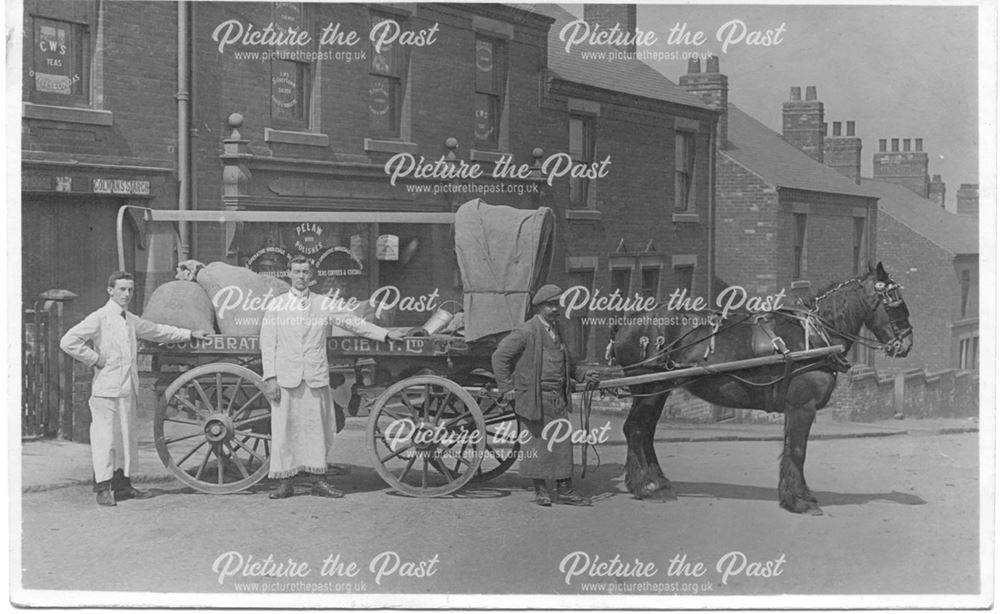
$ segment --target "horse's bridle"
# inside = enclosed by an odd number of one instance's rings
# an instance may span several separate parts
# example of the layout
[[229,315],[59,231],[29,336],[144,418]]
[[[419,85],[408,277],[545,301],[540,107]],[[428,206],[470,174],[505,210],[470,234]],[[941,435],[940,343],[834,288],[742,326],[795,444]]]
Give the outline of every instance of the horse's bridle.
[[[856,343],[875,349],[880,349],[891,355],[900,349],[905,339],[913,334],[912,327],[901,327],[898,321],[906,317],[899,318],[895,315],[903,309],[902,286],[890,280],[890,282],[875,281],[874,288],[878,305],[884,308],[889,321],[887,325],[882,328],[882,332],[890,332],[891,340],[877,345],[859,335],[852,335],[838,330],[829,323],[820,320],[826,327],[836,334],[849,339]],[[819,302],[827,298],[841,288],[847,285],[854,283],[861,285],[861,279],[855,278],[841,283],[814,299],[813,303],[818,307]]]
[[875,292],[889,320],[888,327],[892,334],[892,340],[882,345],[886,347],[893,347],[896,351],[902,346],[903,340],[912,335],[913,331],[912,327],[901,327],[898,322],[906,317],[895,317],[898,313],[902,311],[904,302],[901,294],[902,286],[892,281],[887,283],[876,280],[875,287]]

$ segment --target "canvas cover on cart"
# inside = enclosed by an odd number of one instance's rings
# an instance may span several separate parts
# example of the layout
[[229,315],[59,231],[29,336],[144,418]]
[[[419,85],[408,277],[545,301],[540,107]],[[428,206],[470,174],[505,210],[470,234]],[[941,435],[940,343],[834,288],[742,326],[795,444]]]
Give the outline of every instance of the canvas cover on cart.
[[546,207],[530,210],[487,204],[478,198],[459,206],[455,216],[455,245],[464,291],[465,335],[468,340],[475,340],[492,334],[510,331],[523,323],[527,315],[532,294],[546,282],[551,263],[554,222],[552,210]]

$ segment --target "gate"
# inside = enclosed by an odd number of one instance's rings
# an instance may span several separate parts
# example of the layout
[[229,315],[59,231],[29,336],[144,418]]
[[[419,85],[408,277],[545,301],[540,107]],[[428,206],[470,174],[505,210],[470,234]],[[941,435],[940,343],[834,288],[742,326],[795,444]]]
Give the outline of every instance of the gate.
[[59,342],[65,330],[64,313],[64,304],[77,296],[68,290],[50,290],[40,294],[31,307],[23,310],[22,329],[22,438],[56,437],[61,434],[68,437],[72,435],[72,360],[59,350]]

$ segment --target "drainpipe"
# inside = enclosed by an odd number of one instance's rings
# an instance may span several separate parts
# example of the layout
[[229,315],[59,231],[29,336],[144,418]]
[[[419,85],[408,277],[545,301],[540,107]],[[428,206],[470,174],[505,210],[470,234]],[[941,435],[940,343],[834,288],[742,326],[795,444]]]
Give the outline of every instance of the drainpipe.
[[[178,184],[178,210],[189,210],[190,178],[190,132],[189,99],[190,66],[189,53],[189,3],[184,0],[179,0],[177,15],[177,60],[178,90],[176,95],[177,105],[178,149],[177,162]],[[177,254],[180,261],[190,258],[190,230],[188,222],[179,222],[180,243]]]

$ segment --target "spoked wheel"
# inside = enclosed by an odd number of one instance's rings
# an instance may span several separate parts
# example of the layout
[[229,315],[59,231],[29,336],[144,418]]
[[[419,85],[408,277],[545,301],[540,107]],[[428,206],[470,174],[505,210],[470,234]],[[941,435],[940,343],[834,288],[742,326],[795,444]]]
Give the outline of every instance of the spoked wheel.
[[476,476],[486,448],[486,428],[483,415],[476,400],[455,382],[438,376],[422,375],[402,380],[386,389],[373,404],[367,427],[367,442],[374,469],[390,486],[407,495],[419,497],[443,496],[459,489]]
[[263,479],[268,472],[270,451],[270,405],[264,395],[265,383],[259,375],[244,367],[227,363],[215,363],[197,367],[184,373],[170,384],[164,394],[164,402],[157,404],[154,420],[154,433],[157,451],[164,465],[182,482],[200,491],[215,494],[228,494],[243,490]]
[[483,412],[486,434],[485,452],[478,470],[473,479],[477,481],[491,480],[505,472],[516,462],[520,448],[518,437],[520,432],[516,415],[509,404],[500,403],[495,392],[491,394],[484,391],[479,397],[481,411]]

